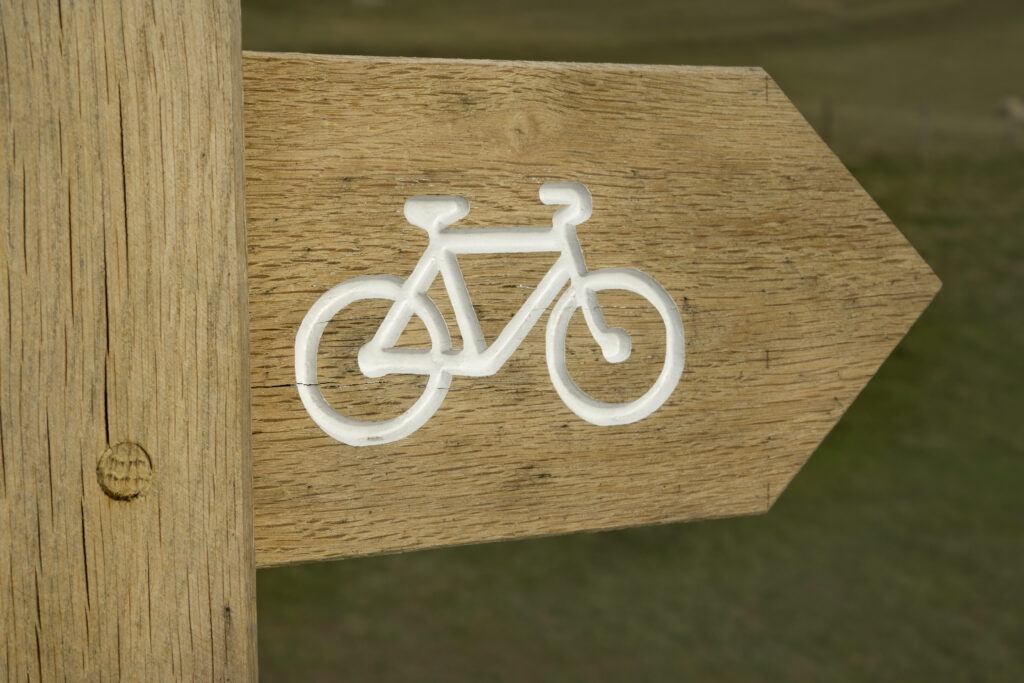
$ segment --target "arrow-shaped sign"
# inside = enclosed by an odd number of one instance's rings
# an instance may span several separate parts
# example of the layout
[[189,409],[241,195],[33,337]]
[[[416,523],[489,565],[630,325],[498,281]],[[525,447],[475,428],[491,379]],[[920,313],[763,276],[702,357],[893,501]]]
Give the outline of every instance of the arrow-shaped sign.
[[245,59],[245,110],[257,563],[266,565],[489,540],[766,511],[935,294],[938,279],[760,68],[711,68],[251,55]]

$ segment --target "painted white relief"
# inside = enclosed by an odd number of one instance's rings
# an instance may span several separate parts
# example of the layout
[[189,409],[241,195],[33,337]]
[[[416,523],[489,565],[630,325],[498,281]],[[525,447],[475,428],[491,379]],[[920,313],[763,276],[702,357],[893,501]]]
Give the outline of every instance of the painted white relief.
[[[684,367],[684,332],[678,309],[667,291],[651,277],[633,268],[609,268],[588,272],[575,228],[592,215],[591,193],[580,183],[545,183],[538,193],[543,204],[562,206],[554,214],[551,227],[449,228],[469,213],[469,202],[462,196],[417,196],[405,201],[404,212],[408,222],[429,232],[429,244],[407,280],[392,275],[358,276],[331,288],[312,305],[297,332],[295,348],[296,380],[301,400],[314,421],[332,438],[353,446],[384,444],[404,438],[424,424],[441,405],[454,376],[487,376],[495,374],[513,353],[550,304],[564,291],[552,310],[546,329],[546,360],[551,380],[559,396],[577,416],[596,425],[621,425],[641,420],[660,408],[675,389]],[[661,372],[648,391],[635,400],[618,403],[595,400],[576,385],[566,369],[565,344],[569,321],[576,309],[581,307],[588,327],[609,363],[626,361],[632,349],[627,331],[607,326],[595,293],[606,290],[625,290],[643,297],[659,312],[665,327],[665,356]],[[323,330],[336,314],[353,302],[381,298],[393,302],[373,338],[358,351],[359,371],[373,379],[392,374],[414,374],[428,377],[424,392],[412,406],[395,418],[376,421],[349,418],[328,404],[320,391],[317,369],[317,351]],[[456,257],[461,254],[523,253],[528,252],[558,252],[560,256],[493,343],[487,345]],[[447,323],[426,292],[440,272],[463,340],[463,349],[453,350]],[[413,314],[422,320],[430,336],[431,349],[394,348]]]

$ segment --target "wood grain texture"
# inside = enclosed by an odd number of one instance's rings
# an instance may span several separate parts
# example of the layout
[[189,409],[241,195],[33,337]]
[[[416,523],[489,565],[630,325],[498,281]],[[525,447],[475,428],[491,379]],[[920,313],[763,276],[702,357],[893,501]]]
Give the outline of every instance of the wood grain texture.
[[0,648],[0,680],[243,680],[255,678],[255,626],[243,183],[240,21],[238,0],[44,2],[5,0],[0,5],[0,222],[0,446]]
[[[767,510],[937,291],[937,278],[760,68],[704,68],[324,57],[248,53],[243,57],[252,364],[256,560],[260,566],[491,540],[760,512]],[[546,373],[543,318],[505,367],[492,378],[456,378],[439,412],[412,436],[391,444],[353,449],[330,439],[307,417],[294,386],[293,347],[296,330],[308,307],[328,288],[353,276],[380,273],[408,276],[428,239],[402,219],[403,200],[418,194],[458,194],[469,198],[473,209],[461,225],[550,225],[551,209],[538,202],[537,187],[548,180],[582,181],[595,197],[593,217],[577,229],[590,269],[627,266],[641,269],[663,284],[679,306],[686,334],[686,372],[670,400],[651,417],[622,427],[594,427],[562,405]],[[360,417],[395,415],[416,396],[423,382],[415,378],[366,379],[355,369],[355,354],[387,309],[370,301],[342,312],[326,330],[319,357],[323,391],[332,404]],[[579,319],[570,330],[569,365],[573,378],[600,398],[638,395],[656,374],[663,328],[640,299],[601,295],[608,319],[634,335],[634,357],[623,366],[605,365]],[[552,254],[490,256],[460,260],[486,335],[492,339],[551,265]],[[444,289],[437,281],[430,293],[458,337]],[[405,341],[423,343],[422,327]]]

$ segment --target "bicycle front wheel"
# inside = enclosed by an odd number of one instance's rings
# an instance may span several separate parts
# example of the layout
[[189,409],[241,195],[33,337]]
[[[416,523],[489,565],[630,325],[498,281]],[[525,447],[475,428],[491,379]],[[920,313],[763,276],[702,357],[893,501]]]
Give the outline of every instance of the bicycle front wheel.
[[[296,382],[301,401],[316,424],[332,438],[352,446],[363,446],[390,443],[409,435],[425,423],[437,410],[450,387],[451,374],[435,366],[431,367],[423,394],[403,413],[394,418],[382,420],[362,420],[347,416],[332,407],[324,397],[320,389],[317,370],[317,354],[323,331],[332,318],[344,308],[355,302],[372,299],[395,301],[402,295],[402,278],[382,275],[352,278],[330,289],[317,300],[307,313],[296,335],[295,352]],[[433,302],[422,294],[413,300],[413,313],[421,319],[427,330],[431,341],[432,353],[441,353],[451,349],[450,335],[443,317]]]
[[[570,288],[564,293],[551,312],[546,329],[546,357],[551,380],[561,399],[579,417],[594,424],[604,426],[628,424],[643,419],[661,407],[675,389],[683,371],[685,351],[683,327],[677,307],[668,292],[653,278],[635,269],[601,269],[587,274],[582,279],[582,289]],[[636,294],[647,300],[661,316],[665,329],[665,356],[661,372],[649,390],[635,400],[623,402],[606,402],[593,398],[578,387],[569,374],[566,364],[566,339],[569,323],[576,309],[581,307],[582,292],[598,292],[606,290],[621,290]]]

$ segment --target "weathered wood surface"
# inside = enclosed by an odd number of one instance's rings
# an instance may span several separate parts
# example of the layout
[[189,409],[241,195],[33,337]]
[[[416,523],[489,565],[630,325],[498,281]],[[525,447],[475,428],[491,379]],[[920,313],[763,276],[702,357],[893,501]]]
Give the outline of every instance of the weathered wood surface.
[[5,0],[0,5],[0,222],[0,466],[0,680],[243,680],[255,678],[255,624],[241,118],[240,27],[238,0],[44,2]]
[[[939,283],[926,265],[761,69],[510,63],[247,54],[243,58],[252,365],[256,561],[260,566],[471,542],[759,512],[767,510],[937,291]],[[442,408],[417,433],[391,444],[353,449],[329,438],[308,418],[294,387],[293,342],[307,308],[328,288],[353,276],[380,273],[408,276],[428,240],[402,218],[403,199],[418,194],[464,194],[473,208],[461,225],[549,225],[552,211],[538,202],[537,188],[548,180],[581,181],[594,193],[594,216],[577,229],[589,267],[638,267],[663,284],[680,307],[686,334],[686,370],[673,396],[657,413],[631,426],[595,427],[572,415],[553,390],[544,362],[544,317],[500,373],[486,378],[455,377]],[[355,354],[387,309],[370,303],[344,310],[326,330],[319,359],[326,398],[360,417],[394,415],[418,393],[422,379],[366,380],[355,367]],[[638,395],[654,377],[663,337],[661,323],[633,298],[601,295],[609,321],[631,330],[636,350],[626,367],[605,365],[577,314],[570,340],[570,370],[580,385],[603,397]],[[486,334],[492,339],[552,263],[553,254],[478,257],[461,262]],[[437,282],[430,293],[458,335],[443,287]]]

